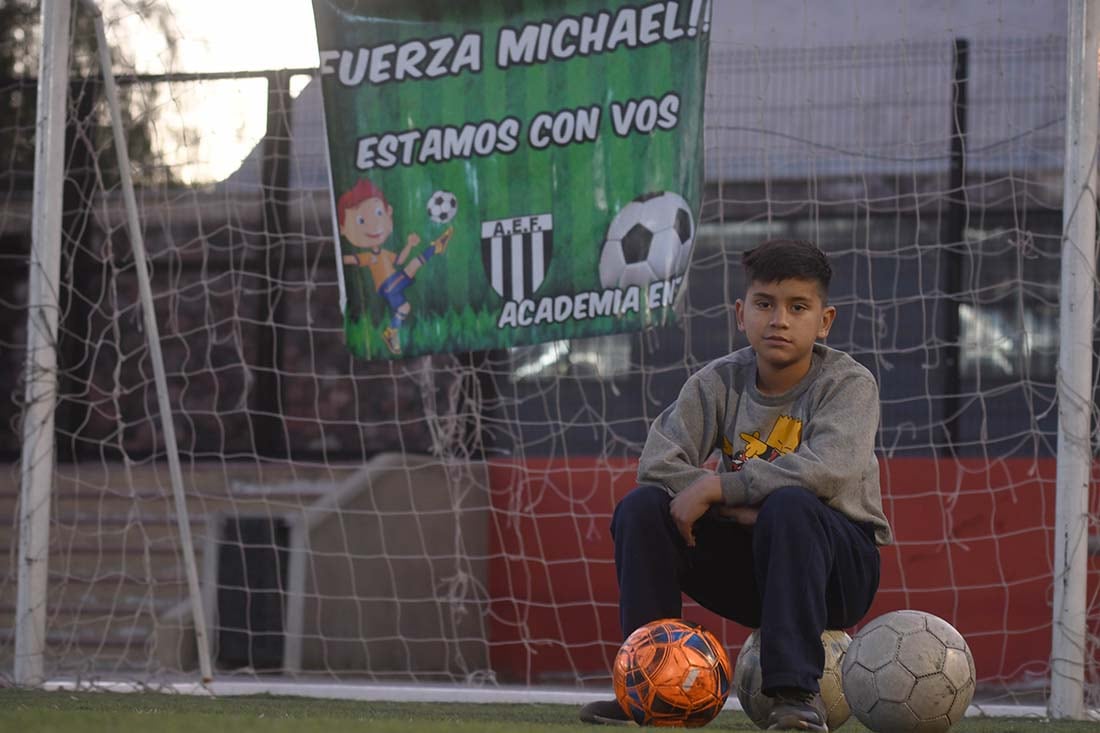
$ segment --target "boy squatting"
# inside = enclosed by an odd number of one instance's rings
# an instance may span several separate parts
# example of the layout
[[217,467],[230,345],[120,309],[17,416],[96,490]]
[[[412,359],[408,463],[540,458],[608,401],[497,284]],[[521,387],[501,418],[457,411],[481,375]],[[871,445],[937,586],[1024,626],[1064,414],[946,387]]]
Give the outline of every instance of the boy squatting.
[[[652,620],[682,616],[681,591],[716,614],[760,631],[763,692],[775,699],[768,730],[828,731],[818,683],[824,669],[823,630],[852,627],[866,614],[878,589],[880,565],[879,547],[893,540],[882,506],[878,463],[873,451],[879,418],[879,388],[870,372],[848,355],[816,342],[827,337],[837,312],[826,300],[832,270],[824,253],[809,241],[771,240],[744,254],[742,261],[748,284],[744,296],[735,302],[736,323],[750,345],[710,363],[687,380],[676,399],[652,424],[639,463],[638,486],[617,504],[611,520],[623,637]],[[590,702],[581,709],[580,719],[589,723],[632,724],[615,700]],[[722,454],[717,472],[702,467],[715,449]]]

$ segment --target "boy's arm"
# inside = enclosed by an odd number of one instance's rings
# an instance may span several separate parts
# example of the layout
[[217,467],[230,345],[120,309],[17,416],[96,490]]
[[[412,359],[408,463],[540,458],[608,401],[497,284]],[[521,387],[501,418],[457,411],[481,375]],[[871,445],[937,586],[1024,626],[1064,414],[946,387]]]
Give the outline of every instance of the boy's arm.
[[871,376],[857,374],[844,379],[823,396],[805,427],[802,441],[796,450],[778,457],[773,461],[758,459],[746,461],[739,472],[721,474],[723,500],[726,505],[756,505],[775,489],[790,486],[803,486],[823,499],[829,499],[861,481],[864,473],[872,463],[880,409],[878,387]]
[[725,410],[725,389],[721,379],[713,370],[705,370],[694,375],[687,380],[675,401],[661,413],[651,426],[639,461],[638,476],[639,483],[660,485],[675,495],[704,476],[714,476],[701,465],[714,450]]

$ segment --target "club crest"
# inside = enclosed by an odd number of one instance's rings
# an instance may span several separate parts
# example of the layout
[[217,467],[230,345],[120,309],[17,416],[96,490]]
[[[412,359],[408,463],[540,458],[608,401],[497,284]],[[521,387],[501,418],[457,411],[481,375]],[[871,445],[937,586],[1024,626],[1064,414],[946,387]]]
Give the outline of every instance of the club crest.
[[482,260],[487,278],[494,291],[506,300],[519,301],[529,298],[536,292],[545,278],[551,260],[553,239],[553,217],[548,213],[481,222]]

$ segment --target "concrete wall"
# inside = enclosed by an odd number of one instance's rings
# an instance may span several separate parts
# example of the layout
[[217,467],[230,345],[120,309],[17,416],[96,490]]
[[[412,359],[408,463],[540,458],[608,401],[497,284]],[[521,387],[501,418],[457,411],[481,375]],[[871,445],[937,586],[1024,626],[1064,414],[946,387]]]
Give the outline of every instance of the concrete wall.
[[[292,534],[291,562],[292,584],[287,590],[287,630],[300,623],[301,635],[287,636],[287,653],[296,653],[300,670],[354,677],[456,680],[488,668],[487,589],[489,489],[486,469],[481,463],[447,462],[423,455],[379,454],[366,465],[329,467],[247,462],[185,465],[184,479],[208,626],[217,660],[217,546],[226,517],[282,517],[303,533]],[[48,590],[47,670],[50,675],[84,674],[107,670],[124,675],[197,670],[194,629],[172,495],[164,465],[72,464],[59,467],[51,509],[50,585]],[[19,476],[14,465],[0,471],[0,514],[12,519],[0,526],[0,630],[0,668],[10,665],[15,614]]]
[[[444,464],[425,457],[388,454],[379,457],[341,489],[341,494],[320,500],[308,510],[310,522],[302,650],[302,669],[333,671],[346,676],[399,677],[452,679],[488,669],[488,478],[484,464]],[[332,504],[339,504],[339,511],[329,511]]]

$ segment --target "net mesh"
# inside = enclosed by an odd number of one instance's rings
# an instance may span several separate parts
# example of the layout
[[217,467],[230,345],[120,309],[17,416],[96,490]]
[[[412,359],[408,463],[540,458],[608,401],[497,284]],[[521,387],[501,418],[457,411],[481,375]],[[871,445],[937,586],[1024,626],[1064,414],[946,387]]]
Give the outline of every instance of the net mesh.
[[[484,682],[606,686],[621,637],[608,523],[616,500],[630,489],[647,426],[701,364],[746,344],[734,325],[731,304],[743,288],[740,252],[769,237],[813,238],[831,255],[835,273],[831,298],[840,313],[828,343],[853,354],[879,378],[883,404],[879,441],[885,502],[898,542],[884,551],[881,589],[867,620],[892,609],[915,608],[941,615],[964,634],[976,658],[980,695],[1019,700],[1049,688],[1055,479],[1057,350],[1066,45],[1063,36],[763,49],[733,42],[713,25],[706,111],[706,193],[679,324],[634,334],[390,362],[357,362],[344,349],[318,83],[309,70],[121,79],[160,334],[216,669],[224,676],[279,671],[301,678]],[[102,86],[79,50],[73,54],[63,215],[57,469],[50,524],[47,673],[52,676],[159,678],[196,669],[194,632],[149,355]],[[0,628],[14,628],[22,371],[26,350],[35,80],[18,73],[2,82],[0,203],[0,382],[10,386],[0,404],[1,501],[10,519],[0,543]],[[1098,703],[1095,560],[1091,560],[1087,698]],[[715,629],[734,654],[748,632],[689,603],[684,613]],[[11,669],[13,635],[0,631],[0,670]]]

